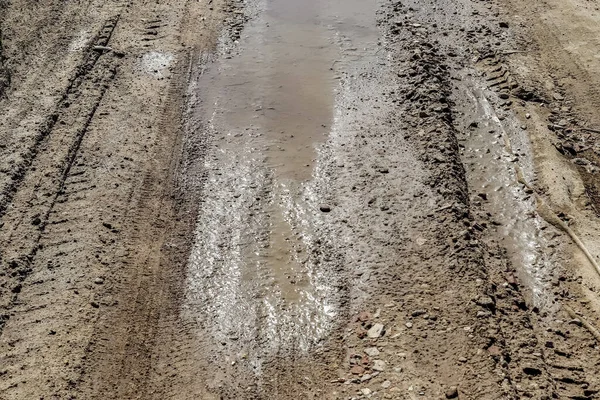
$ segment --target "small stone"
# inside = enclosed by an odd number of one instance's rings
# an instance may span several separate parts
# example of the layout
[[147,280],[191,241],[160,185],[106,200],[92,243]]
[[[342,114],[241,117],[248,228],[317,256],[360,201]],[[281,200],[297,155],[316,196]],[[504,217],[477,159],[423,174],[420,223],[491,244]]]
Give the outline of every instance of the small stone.
[[509,97],[510,97],[508,93],[500,93],[499,95],[500,99],[507,100],[505,99],[509,99]]
[[413,317],[417,317],[421,315],[426,314],[426,311],[421,309],[420,310],[416,310],[411,313],[412,318]]
[[381,384],[382,388],[386,389],[390,387],[391,387],[391,382],[388,380],[385,381]]
[[366,348],[364,351],[366,354],[372,357],[378,356],[380,353],[380,351],[375,347],[369,347],[371,348]]
[[386,365],[384,361],[382,360],[375,360],[372,369],[376,371],[380,371],[381,372],[385,370]]
[[526,119],[530,119],[531,118],[531,114],[527,113],[525,115]]
[[501,355],[501,351],[499,347],[494,345],[493,345],[488,348],[488,352],[493,356],[499,356]]
[[104,278],[100,277],[98,277],[94,279],[94,283],[100,285],[104,283]]
[[561,94],[557,93],[554,93],[553,96],[554,99],[558,101],[560,101],[564,100],[564,98]]
[[458,361],[462,363],[466,363],[467,361],[468,360],[464,357],[460,357],[459,356]]
[[359,375],[364,373],[365,371],[366,370],[362,367],[358,365],[354,365],[350,370],[351,373],[355,375]]
[[367,374],[363,375],[360,379],[362,383],[363,382],[370,380],[372,377],[372,375],[371,374]]
[[458,397],[458,391],[457,387],[453,386],[449,388],[448,389],[445,394],[446,398],[449,399],[453,399]]
[[413,327],[413,323],[411,322],[407,322],[406,324],[405,322],[405,326],[410,329],[411,328]]
[[326,204],[321,204],[319,208],[321,212],[327,213],[331,211],[331,207],[330,206]]
[[384,325],[380,323],[376,323],[368,330],[367,334],[369,338],[378,338],[383,334],[384,330]]
[[371,390],[368,388],[363,388],[362,390],[361,388],[361,393],[366,396],[371,394]]

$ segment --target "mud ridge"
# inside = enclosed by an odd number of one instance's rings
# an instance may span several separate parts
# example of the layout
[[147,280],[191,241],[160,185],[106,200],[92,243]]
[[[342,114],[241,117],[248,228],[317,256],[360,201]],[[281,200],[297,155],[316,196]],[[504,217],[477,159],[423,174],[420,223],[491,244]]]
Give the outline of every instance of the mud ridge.
[[[542,351],[535,337],[534,319],[518,284],[502,286],[497,283],[504,280],[507,275],[514,274],[514,268],[502,257],[490,257],[490,254],[502,254],[502,249],[490,247],[482,242],[486,224],[480,225],[476,220],[470,204],[466,173],[459,155],[458,130],[454,123],[453,84],[453,70],[463,67],[446,56],[458,51],[451,48],[443,50],[444,37],[439,35],[440,29],[432,29],[430,21],[406,18],[398,20],[397,15],[410,15],[409,9],[397,1],[391,6],[395,19],[389,21],[389,37],[394,46],[391,50],[398,60],[406,60],[398,64],[400,82],[399,115],[405,116],[394,122],[411,132],[406,137],[433,172],[429,183],[447,202],[445,213],[450,214],[450,218],[443,222],[451,232],[461,226],[463,230],[453,237],[446,264],[451,274],[458,274],[461,288],[468,288],[471,280],[479,280],[483,283],[472,296],[468,312],[476,314],[477,318],[471,322],[473,327],[475,347],[483,349],[490,355],[493,362],[488,368],[497,369],[496,375],[506,377],[502,387],[507,397],[516,398],[522,395],[518,387],[524,371],[542,387],[547,387],[550,379],[546,364],[541,360],[532,360],[529,352]],[[503,88],[516,87],[505,71],[499,70],[497,87]],[[474,358],[471,362],[479,364],[478,368],[485,369],[486,360]],[[481,397],[486,392],[472,393],[466,397]],[[487,396],[491,396],[494,390],[490,387]],[[529,361],[532,371],[524,367]],[[535,340],[526,346],[522,345],[531,339]],[[476,380],[476,376],[464,378]],[[430,30],[436,33],[429,36]]]

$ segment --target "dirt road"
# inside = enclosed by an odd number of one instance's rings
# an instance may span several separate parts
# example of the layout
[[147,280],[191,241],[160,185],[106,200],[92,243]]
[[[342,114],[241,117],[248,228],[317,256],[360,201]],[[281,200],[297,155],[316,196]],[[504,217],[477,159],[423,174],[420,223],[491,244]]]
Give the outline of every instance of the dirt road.
[[11,399],[591,399],[600,398],[600,301],[600,151],[599,12],[593,3],[581,1],[363,0],[38,1],[0,1],[0,399]]

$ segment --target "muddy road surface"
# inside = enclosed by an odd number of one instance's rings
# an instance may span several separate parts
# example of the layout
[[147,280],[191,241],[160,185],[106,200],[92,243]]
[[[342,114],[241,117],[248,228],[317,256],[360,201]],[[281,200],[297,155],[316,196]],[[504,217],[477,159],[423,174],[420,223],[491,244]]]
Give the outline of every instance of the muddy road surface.
[[600,398],[600,149],[599,10],[592,1],[358,0],[42,1],[0,0],[0,399],[595,399]]

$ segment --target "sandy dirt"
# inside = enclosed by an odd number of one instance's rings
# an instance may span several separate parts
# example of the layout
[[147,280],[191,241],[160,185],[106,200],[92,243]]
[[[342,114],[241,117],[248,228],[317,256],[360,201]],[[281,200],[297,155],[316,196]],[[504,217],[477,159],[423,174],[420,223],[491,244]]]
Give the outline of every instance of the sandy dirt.
[[600,399],[600,140],[600,60],[600,12],[593,2],[576,0],[494,1],[355,0],[45,1],[0,0],[0,399]]

